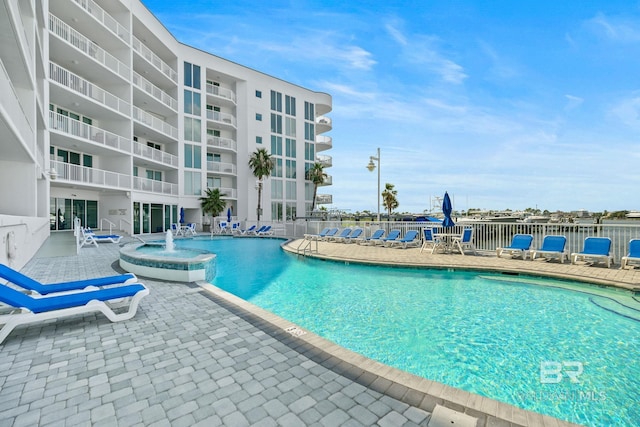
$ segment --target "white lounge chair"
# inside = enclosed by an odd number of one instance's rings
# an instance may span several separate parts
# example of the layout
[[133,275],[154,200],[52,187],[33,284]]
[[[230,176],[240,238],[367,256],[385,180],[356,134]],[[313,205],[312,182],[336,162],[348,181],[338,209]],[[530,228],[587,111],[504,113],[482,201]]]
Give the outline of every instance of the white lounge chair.
[[184,231],[185,236],[188,235],[195,236],[197,235],[196,228],[196,224],[194,223],[188,223],[186,227],[185,228],[185,233]]
[[458,249],[462,255],[465,255],[465,249],[470,249],[476,256],[477,254],[476,248],[473,242],[473,228],[465,228],[462,233],[461,237],[454,237],[452,244],[453,246],[457,246]]
[[621,257],[621,269],[625,269],[630,263],[640,263],[640,239],[632,239],[629,243],[629,251],[626,256]]
[[529,253],[531,245],[533,241],[533,236],[530,234],[515,234],[512,238],[511,244],[509,246],[501,247],[496,248],[496,255],[499,259],[504,253],[507,253],[513,257],[521,256],[525,261]]
[[418,235],[419,237],[418,231],[414,230],[408,230],[402,239],[394,240],[389,242],[389,247],[396,247],[405,249],[409,247],[416,247],[420,245],[420,240],[419,242]]
[[0,264],[0,277],[10,283],[26,290],[37,293],[41,295],[85,289],[90,287],[95,289],[107,286],[132,284],[137,282],[137,277],[132,273],[81,280],[48,284],[44,284],[13,269],[3,264]]
[[597,262],[602,262],[606,264],[609,269],[613,261],[613,257],[610,255],[611,243],[611,239],[604,237],[586,237],[584,241],[582,252],[572,253],[571,256],[571,261],[573,265],[579,260]]
[[569,259],[569,255],[565,249],[566,241],[566,237],[562,235],[548,235],[544,236],[541,248],[533,251],[532,256],[532,260],[535,260],[538,255],[542,255],[545,259],[558,258],[562,264],[564,263],[564,259]]
[[150,292],[144,285],[138,283],[96,290],[73,291],[66,293],[58,293],[51,296],[34,296],[23,293],[5,284],[0,284],[0,302],[14,309],[8,314],[0,315],[0,342],[1,344],[16,326],[81,314],[96,312],[101,312],[112,322],[127,320],[135,316],[139,301]]

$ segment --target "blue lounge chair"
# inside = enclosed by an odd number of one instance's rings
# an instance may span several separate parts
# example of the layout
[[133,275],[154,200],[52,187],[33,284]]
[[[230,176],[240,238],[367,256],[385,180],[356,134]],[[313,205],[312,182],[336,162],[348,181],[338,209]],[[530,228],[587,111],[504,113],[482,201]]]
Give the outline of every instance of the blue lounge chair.
[[0,264],[0,278],[5,280],[26,290],[32,291],[42,295],[54,293],[85,289],[91,287],[95,288],[113,285],[125,285],[137,282],[137,278],[134,274],[130,273],[119,275],[95,278],[84,280],[46,284],[37,281],[3,264]]
[[328,241],[328,239],[333,238],[338,232],[338,228],[331,228],[326,234],[318,239],[318,240],[323,241]]
[[544,236],[541,248],[533,251],[532,256],[533,261],[540,254],[546,259],[554,258],[555,257],[559,258],[560,262],[563,263],[565,258],[568,260],[569,259],[568,254],[565,250],[566,241],[566,237],[562,235],[548,235]]
[[94,244],[97,248],[98,243],[102,242],[119,243],[122,237],[123,236],[117,235],[98,235],[89,228],[85,229],[81,229],[82,233],[82,240],[80,243],[81,247],[87,245]]
[[632,263],[640,263],[640,239],[632,239],[629,243],[629,251],[626,256],[621,257],[621,269],[625,269],[627,265],[631,262]]
[[333,229],[330,227],[325,227],[317,234],[308,233],[310,234],[304,234],[305,241],[306,240],[320,240],[326,236],[328,232]]
[[444,248],[444,242],[436,237],[434,233],[432,228],[423,228],[423,243],[420,252],[421,253],[430,246],[432,255],[438,247]]
[[253,233],[256,230],[257,226],[255,225],[253,225],[248,228],[244,230],[240,230],[240,234],[244,235]]
[[352,230],[352,232],[346,238],[342,239],[342,243],[348,244],[354,242],[358,239],[359,239],[361,234],[362,234],[363,230],[362,228],[356,228]]
[[501,257],[503,253],[509,253],[513,257],[521,256],[523,260],[526,260],[527,256],[529,253],[533,240],[533,236],[530,234],[515,234],[512,238],[511,244],[509,246],[501,247],[496,248],[496,256]]
[[368,238],[361,238],[356,240],[356,243],[362,245],[374,245],[383,238],[385,231],[384,229],[378,229]]
[[614,258],[610,255],[611,243],[611,239],[604,237],[586,237],[584,241],[583,251],[571,254],[571,261],[574,265],[579,259],[583,261],[590,261],[594,263],[599,262],[605,262],[609,269]]
[[256,235],[261,236],[273,235],[272,225],[267,225],[262,227],[261,228],[261,229],[256,232]]
[[411,246],[417,247],[420,243],[418,236],[419,236],[418,231],[414,230],[407,231],[402,239],[394,240],[389,242],[389,247],[396,247],[405,249]]
[[469,249],[476,255],[477,253],[475,245],[473,243],[473,228],[465,228],[462,233],[461,237],[454,237],[452,243],[453,246],[457,246],[458,249],[462,255],[465,255],[465,249]]
[[[112,322],[127,320],[133,317],[136,313],[139,302],[145,296],[149,294],[149,290],[142,284],[133,284],[97,290],[89,290],[57,294],[50,296],[36,297],[23,293],[4,284],[0,284],[0,301],[16,310],[8,314],[0,315],[0,344],[16,326],[80,314],[96,312],[101,312]],[[127,310],[119,313],[113,311],[123,307],[129,306]]]
[[332,236],[327,237],[326,241],[333,242],[331,241],[337,242],[349,236],[352,230],[351,228],[344,228],[340,233],[340,234]]
[[[385,246],[389,243],[398,239],[400,236],[401,231],[397,229],[392,229],[387,236],[388,237],[382,238],[378,241],[381,245]],[[378,243],[374,241],[374,244]]]

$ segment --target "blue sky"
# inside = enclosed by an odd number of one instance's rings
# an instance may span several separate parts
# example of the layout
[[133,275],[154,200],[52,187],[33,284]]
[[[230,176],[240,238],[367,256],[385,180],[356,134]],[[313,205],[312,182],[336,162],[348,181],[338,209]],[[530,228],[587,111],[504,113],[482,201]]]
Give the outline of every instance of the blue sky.
[[407,1],[285,1],[143,0],[145,4],[179,41],[315,91],[327,92],[333,95],[332,129],[333,149],[324,153],[333,156],[333,167],[326,170],[333,178],[333,186],[318,190],[333,195],[333,208],[376,211],[377,175],[365,169],[370,157],[381,147],[381,181],[395,184],[401,212],[420,212],[430,208],[430,198],[448,191],[454,200],[454,208],[574,210],[608,211],[640,209],[640,2],[626,0],[578,1],[539,0],[531,1],[494,0],[490,1],[421,0]]

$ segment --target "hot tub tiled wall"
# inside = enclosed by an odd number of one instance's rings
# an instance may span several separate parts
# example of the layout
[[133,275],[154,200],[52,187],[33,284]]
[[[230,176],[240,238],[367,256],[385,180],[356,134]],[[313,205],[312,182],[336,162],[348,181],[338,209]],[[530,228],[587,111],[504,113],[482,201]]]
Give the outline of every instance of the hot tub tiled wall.
[[120,249],[120,266],[127,271],[142,276],[164,280],[185,282],[202,281],[212,282],[216,272],[216,255],[205,251],[188,250],[202,253],[192,258],[180,258],[148,253],[142,253],[136,250],[143,246],[158,246],[156,245],[127,245]]

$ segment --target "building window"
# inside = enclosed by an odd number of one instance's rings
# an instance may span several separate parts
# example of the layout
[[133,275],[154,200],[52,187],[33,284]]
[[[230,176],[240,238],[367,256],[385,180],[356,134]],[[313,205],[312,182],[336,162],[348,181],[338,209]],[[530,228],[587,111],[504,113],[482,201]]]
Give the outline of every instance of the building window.
[[201,97],[200,93],[184,89],[184,113],[191,114],[199,116],[201,115]]
[[184,139],[188,141],[201,142],[201,121],[202,120],[188,117],[184,117]]
[[305,160],[310,161],[315,161],[315,145],[311,143],[305,142]]
[[188,87],[192,87],[196,89],[200,89],[200,67],[184,61],[184,85]]
[[283,198],[283,180],[273,179],[271,181],[271,196],[272,200],[282,200]]
[[288,138],[286,138],[285,143],[285,156],[287,157],[296,158],[296,140]]
[[285,135],[293,137],[297,136],[296,135],[296,120],[295,118],[285,117]]
[[221,188],[222,186],[221,178],[219,177],[207,177],[207,188]]
[[184,144],[184,163],[185,167],[193,168],[197,169],[201,169],[201,147],[197,145]]
[[311,141],[315,141],[314,123],[305,122],[305,140]]
[[161,145],[153,142],[148,141],[147,144],[147,146],[158,150],[161,150]]
[[184,171],[184,191],[185,195],[202,195],[201,182],[201,172]]
[[271,132],[273,133],[282,134],[282,116],[277,114],[271,113]]
[[146,171],[146,175],[147,179],[157,181],[162,181],[162,172],[160,171],[156,171],[147,169]]
[[262,98],[262,92],[258,90],[255,91],[255,96],[258,98]]
[[282,221],[283,219],[283,204],[280,202],[272,202],[271,207],[272,205],[272,220],[275,221]]
[[262,144],[262,137],[260,136],[256,136],[256,144]]
[[307,102],[305,102],[305,120],[314,121],[315,119],[314,104]]
[[296,115],[296,102],[295,98],[287,95],[285,97],[285,113],[289,115],[294,116]]
[[279,112],[282,112],[282,94],[278,92],[272,91],[271,92],[271,110]]
[[256,113],[256,120],[258,121],[262,121],[262,114],[258,113]]
[[287,159],[285,164],[286,168],[286,178],[296,179],[296,161]]
[[279,137],[275,135],[271,137],[271,154],[275,156],[282,156],[282,137]]

